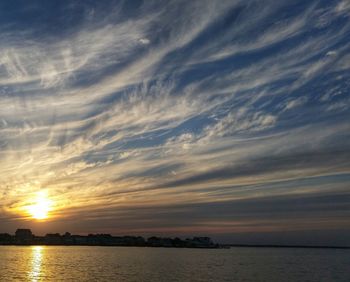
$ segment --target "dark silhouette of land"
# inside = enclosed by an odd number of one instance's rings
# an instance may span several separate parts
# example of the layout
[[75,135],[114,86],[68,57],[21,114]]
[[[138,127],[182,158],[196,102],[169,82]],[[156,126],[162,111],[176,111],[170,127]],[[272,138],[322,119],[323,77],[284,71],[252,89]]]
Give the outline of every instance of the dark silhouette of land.
[[37,236],[32,233],[30,229],[17,229],[15,235],[11,235],[7,233],[0,233],[0,245],[72,245],[95,246],[133,246],[156,247],[190,248],[222,248],[223,246],[215,243],[208,237],[194,237],[183,240],[179,238],[173,238],[149,237],[147,240],[140,236],[113,236],[109,234],[90,234],[86,236],[80,235],[73,235],[68,232],[62,235],[58,233],[47,234],[44,236]]
[[216,249],[220,248],[241,247],[268,248],[317,248],[340,249],[350,249],[350,246],[343,246],[295,245],[279,245],[245,244],[219,244],[215,243],[208,237],[196,237],[184,239],[185,240],[179,238],[157,237],[153,236],[146,239],[140,236],[113,236],[109,234],[90,234],[86,236],[82,235],[73,235],[68,232],[62,235],[58,233],[50,233],[43,236],[37,236],[32,233],[30,229],[17,229],[15,235],[11,235],[7,233],[0,233],[0,245],[61,245],[72,246],[76,245],[85,246],[128,246],[151,247],[184,248],[207,248]]
[[321,249],[319,248],[325,249],[323,248],[330,249],[350,249],[350,246],[332,246],[312,245],[273,245],[269,244],[265,245],[259,244],[228,244],[224,246],[227,247],[241,247],[260,248],[302,248]]

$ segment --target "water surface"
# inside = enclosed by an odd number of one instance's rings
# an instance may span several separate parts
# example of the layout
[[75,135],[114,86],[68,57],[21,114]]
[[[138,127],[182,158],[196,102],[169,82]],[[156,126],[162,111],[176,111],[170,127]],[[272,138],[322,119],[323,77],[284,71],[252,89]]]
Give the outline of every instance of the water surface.
[[177,249],[155,248],[121,247],[93,247],[71,246],[0,246],[0,281],[148,281],[152,282],[167,281],[278,281],[350,281],[350,250],[336,249],[242,248],[220,249]]

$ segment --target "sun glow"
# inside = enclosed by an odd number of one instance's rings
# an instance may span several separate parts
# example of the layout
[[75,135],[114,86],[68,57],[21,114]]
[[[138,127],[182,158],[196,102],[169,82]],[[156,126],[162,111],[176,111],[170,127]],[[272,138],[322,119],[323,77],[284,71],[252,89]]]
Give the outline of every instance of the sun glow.
[[52,201],[48,198],[46,193],[42,192],[39,192],[33,202],[33,204],[27,207],[27,210],[31,217],[38,220],[43,220],[48,218],[52,207]]

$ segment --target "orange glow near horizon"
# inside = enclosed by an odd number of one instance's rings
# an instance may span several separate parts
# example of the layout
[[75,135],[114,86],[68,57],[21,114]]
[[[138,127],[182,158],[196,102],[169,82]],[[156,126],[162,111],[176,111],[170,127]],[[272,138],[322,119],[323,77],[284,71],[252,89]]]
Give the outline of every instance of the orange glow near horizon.
[[40,220],[44,220],[48,218],[49,217],[49,213],[52,209],[52,201],[50,200],[45,192],[39,192],[33,201],[33,204],[27,207],[27,211],[33,219]]

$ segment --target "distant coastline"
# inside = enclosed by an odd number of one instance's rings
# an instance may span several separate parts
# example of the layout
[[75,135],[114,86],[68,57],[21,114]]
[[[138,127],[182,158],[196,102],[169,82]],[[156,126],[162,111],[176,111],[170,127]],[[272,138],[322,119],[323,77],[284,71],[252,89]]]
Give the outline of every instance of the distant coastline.
[[140,236],[113,236],[110,234],[90,234],[85,236],[83,235],[73,235],[68,232],[62,235],[58,233],[49,233],[44,236],[35,236],[30,229],[17,229],[15,236],[7,233],[0,233],[0,245],[51,245],[74,246],[74,245],[81,246],[128,246],[151,247],[187,248],[206,248],[215,249],[228,247],[213,242],[210,237],[194,237],[183,240],[177,237],[176,238],[158,237],[153,236],[146,239]]
[[350,246],[295,245],[267,244],[220,244],[216,243],[209,237],[196,237],[184,239],[184,240],[177,237],[173,238],[167,237],[159,237],[153,236],[146,239],[141,236],[113,236],[110,234],[73,235],[68,232],[64,234],[54,233],[49,233],[44,236],[37,236],[32,233],[30,229],[17,229],[15,236],[8,233],[0,233],[0,245],[17,246],[30,246],[41,245],[48,246],[52,245],[59,246],[107,246],[152,247],[179,248],[189,248],[224,249],[239,247],[237,248],[287,248],[332,249],[350,249]]
[[224,246],[233,247],[238,247],[257,248],[300,248],[319,249],[350,249],[350,246],[332,246],[312,245],[288,245],[272,244],[268,244],[262,245],[264,244],[228,244]]

